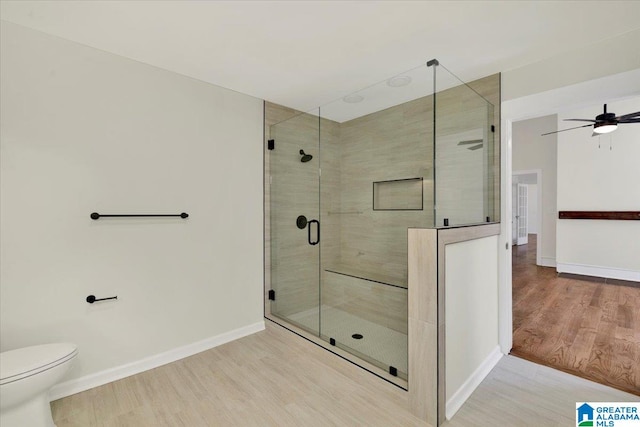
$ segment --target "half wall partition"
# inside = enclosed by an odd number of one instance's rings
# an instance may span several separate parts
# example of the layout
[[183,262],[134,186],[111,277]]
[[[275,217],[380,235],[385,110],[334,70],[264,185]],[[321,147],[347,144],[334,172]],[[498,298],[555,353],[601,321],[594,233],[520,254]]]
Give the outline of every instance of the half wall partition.
[[269,103],[265,111],[265,136],[268,141],[265,153],[266,316],[404,388],[408,385],[408,313],[407,230],[411,228],[436,228],[499,222],[499,159],[498,114],[487,93],[499,97],[499,76],[466,85],[433,59],[426,65],[408,71],[313,110],[302,113]]

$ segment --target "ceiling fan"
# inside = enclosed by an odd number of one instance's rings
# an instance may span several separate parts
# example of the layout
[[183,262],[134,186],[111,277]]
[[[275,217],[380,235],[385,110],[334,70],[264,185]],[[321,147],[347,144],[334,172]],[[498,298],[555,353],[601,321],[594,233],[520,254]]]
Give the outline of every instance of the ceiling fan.
[[542,134],[541,136],[543,136],[565,131],[592,126],[593,126],[593,132],[592,136],[609,133],[617,129],[618,124],[631,123],[640,123],[640,112],[638,112],[617,116],[613,113],[607,113],[607,104],[604,104],[604,112],[596,116],[595,120],[591,119],[563,119],[566,121],[577,121],[592,122],[585,125]]

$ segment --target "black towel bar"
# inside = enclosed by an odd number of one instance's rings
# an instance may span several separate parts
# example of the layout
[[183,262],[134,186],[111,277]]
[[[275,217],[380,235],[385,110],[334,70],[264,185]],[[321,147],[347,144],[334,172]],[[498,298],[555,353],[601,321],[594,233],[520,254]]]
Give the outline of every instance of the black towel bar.
[[172,214],[101,214],[94,212],[90,214],[91,219],[96,220],[102,217],[179,217],[185,219],[189,217],[188,213]]

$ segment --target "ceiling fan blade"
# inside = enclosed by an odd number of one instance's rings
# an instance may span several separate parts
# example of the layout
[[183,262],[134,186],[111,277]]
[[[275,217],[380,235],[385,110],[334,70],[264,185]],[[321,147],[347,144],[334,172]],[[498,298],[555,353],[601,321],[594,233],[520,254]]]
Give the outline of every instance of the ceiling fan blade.
[[640,112],[634,112],[636,113],[631,113],[619,116],[620,117],[616,117],[616,121],[617,119],[618,121],[630,118],[640,118]]
[[597,120],[587,119],[564,119],[564,121],[578,121],[593,122],[597,122]]
[[543,134],[540,136],[544,136],[557,133],[580,128],[588,127],[593,126],[592,124],[588,124],[586,125],[580,126],[566,129],[555,131]]
[[468,150],[473,150],[471,151],[477,150],[483,148],[483,144],[479,144],[474,146],[468,147]]
[[619,124],[632,123],[640,123],[640,118],[628,118],[630,119],[626,119],[618,121]]
[[459,141],[457,145],[467,145],[481,143],[484,141],[482,139],[478,139],[476,140]]

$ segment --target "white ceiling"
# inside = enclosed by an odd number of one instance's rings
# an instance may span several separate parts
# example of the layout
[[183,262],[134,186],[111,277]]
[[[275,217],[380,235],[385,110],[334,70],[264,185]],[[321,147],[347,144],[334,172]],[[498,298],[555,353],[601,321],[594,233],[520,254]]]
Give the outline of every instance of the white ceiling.
[[257,1],[4,1],[0,1],[0,18],[9,21],[257,97],[306,111],[420,65],[434,57],[464,80],[471,80],[498,72],[510,70],[640,28],[640,1],[516,1],[506,2],[472,1],[446,2],[396,1],[383,2],[363,1]]

